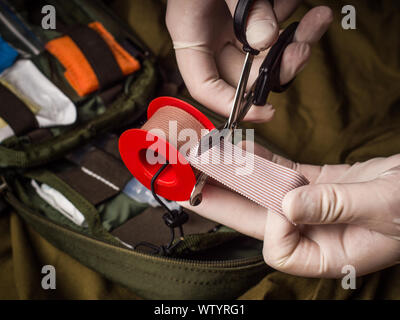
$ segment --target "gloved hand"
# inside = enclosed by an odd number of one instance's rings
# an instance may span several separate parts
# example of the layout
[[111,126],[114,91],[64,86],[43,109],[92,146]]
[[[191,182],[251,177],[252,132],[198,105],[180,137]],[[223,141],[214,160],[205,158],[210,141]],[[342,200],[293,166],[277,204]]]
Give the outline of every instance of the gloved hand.
[[[234,35],[232,18],[238,0],[168,0],[166,22],[174,44],[179,68],[185,83],[192,96],[201,103],[214,111],[228,117],[234,97],[236,87],[244,60],[244,55],[241,44]],[[302,19],[295,35],[294,42],[287,47],[282,59],[280,79],[282,85],[288,83],[304,66],[310,56],[310,46],[319,40],[325,32],[332,20],[332,11],[327,7],[314,7]],[[255,49],[264,50],[270,47],[278,37],[278,23],[284,21],[296,8],[301,0],[275,0],[274,11],[268,0],[256,0],[249,16],[247,31],[247,38],[250,45]],[[273,107],[269,105],[263,108],[251,108],[245,120],[262,122],[271,119],[274,113]],[[249,86],[253,83],[258,74],[258,70],[267,52],[263,51],[255,58],[249,80]]]
[[296,224],[295,226],[284,218],[228,190],[212,185],[207,185],[204,190],[202,203],[197,207],[192,207],[185,201],[184,206],[206,217],[253,237],[264,240],[263,252],[266,263],[278,270],[295,275],[310,277],[327,277],[331,278],[342,277],[342,268],[347,265],[353,265],[358,276],[377,271],[400,262],[400,154],[387,158],[378,158],[352,165],[335,165],[315,166],[293,163],[255,144],[255,153],[269,160],[296,170],[308,178],[311,184],[293,190],[286,195],[283,202],[283,211],[285,216]]

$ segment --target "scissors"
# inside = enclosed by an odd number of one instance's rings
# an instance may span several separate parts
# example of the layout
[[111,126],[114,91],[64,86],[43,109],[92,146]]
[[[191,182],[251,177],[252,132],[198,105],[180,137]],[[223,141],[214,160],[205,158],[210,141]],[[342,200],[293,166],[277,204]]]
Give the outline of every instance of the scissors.
[[[243,50],[246,54],[241,74],[236,91],[231,111],[228,119],[222,127],[213,130],[203,137],[199,143],[198,154],[199,155],[219,144],[222,139],[228,139],[249,111],[252,105],[259,106],[265,106],[269,95],[271,91],[279,93],[285,91],[291,84],[293,80],[283,86],[280,83],[280,68],[284,51],[288,45],[292,42],[299,23],[295,22],[288,26],[280,35],[277,41],[272,47],[261,65],[258,76],[247,94],[245,93],[254,57],[259,54],[258,50],[251,48],[246,39],[246,29],[249,13],[254,0],[239,0],[235,10],[234,19],[234,30],[236,38],[243,44]],[[191,194],[190,203],[193,206],[200,204],[202,199],[202,190],[208,178],[206,174],[200,173],[197,178],[196,183]],[[272,7],[274,2],[270,0]]]

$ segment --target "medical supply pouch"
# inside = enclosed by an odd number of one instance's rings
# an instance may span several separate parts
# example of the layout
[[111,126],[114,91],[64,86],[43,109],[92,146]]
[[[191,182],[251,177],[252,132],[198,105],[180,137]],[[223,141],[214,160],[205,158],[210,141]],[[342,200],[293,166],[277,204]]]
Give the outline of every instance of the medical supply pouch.
[[[150,191],[134,178],[122,162],[118,147],[119,135],[128,128],[138,128],[144,123],[148,104],[154,97],[161,81],[155,59],[130,28],[126,25],[101,1],[89,0],[48,0],[44,1],[14,0],[0,0],[0,63],[0,157],[1,193],[6,202],[31,226],[52,244],[89,267],[147,299],[189,299],[236,298],[260,280],[268,271],[261,255],[262,243],[189,212],[180,226],[184,232],[178,237],[171,226],[171,218],[154,198]],[[56,13],[56,24],[47,28],[43,27],[43,6]],[[171,212],[180,212],[181,208],[176,203],[161,199]]]

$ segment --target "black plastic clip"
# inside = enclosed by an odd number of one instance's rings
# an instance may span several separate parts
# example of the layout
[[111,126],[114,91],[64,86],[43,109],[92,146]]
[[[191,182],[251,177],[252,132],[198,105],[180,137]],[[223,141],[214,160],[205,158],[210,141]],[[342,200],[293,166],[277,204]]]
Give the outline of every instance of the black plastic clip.
[[189,218],[188,214],[181,209],[182,210],[173,210],[170,212],[168,212],[163,215],[163,219],[165,223],[168,227],[173,228],[180,227],[187,222]]

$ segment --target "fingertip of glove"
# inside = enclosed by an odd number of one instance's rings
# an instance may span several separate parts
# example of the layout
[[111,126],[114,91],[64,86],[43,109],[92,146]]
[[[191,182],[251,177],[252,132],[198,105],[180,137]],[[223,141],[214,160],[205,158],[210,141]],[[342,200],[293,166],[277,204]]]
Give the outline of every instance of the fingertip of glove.
[[246,34],[247,40],[250,46],[255,49],[262,51],[268,48],[274,42],[278,35],[279,29],[277,23],[271,20],[258,20],[251,23],[246,30]]
[[312,213],[314,204],[312,197],[307,191],[307,186],[301,187],[293,190],[286,194],[285,198],[283,200],[282,205],[282,209],[285,216],[291,221],[295,223],[299,223],[303,222],[305,215]]

